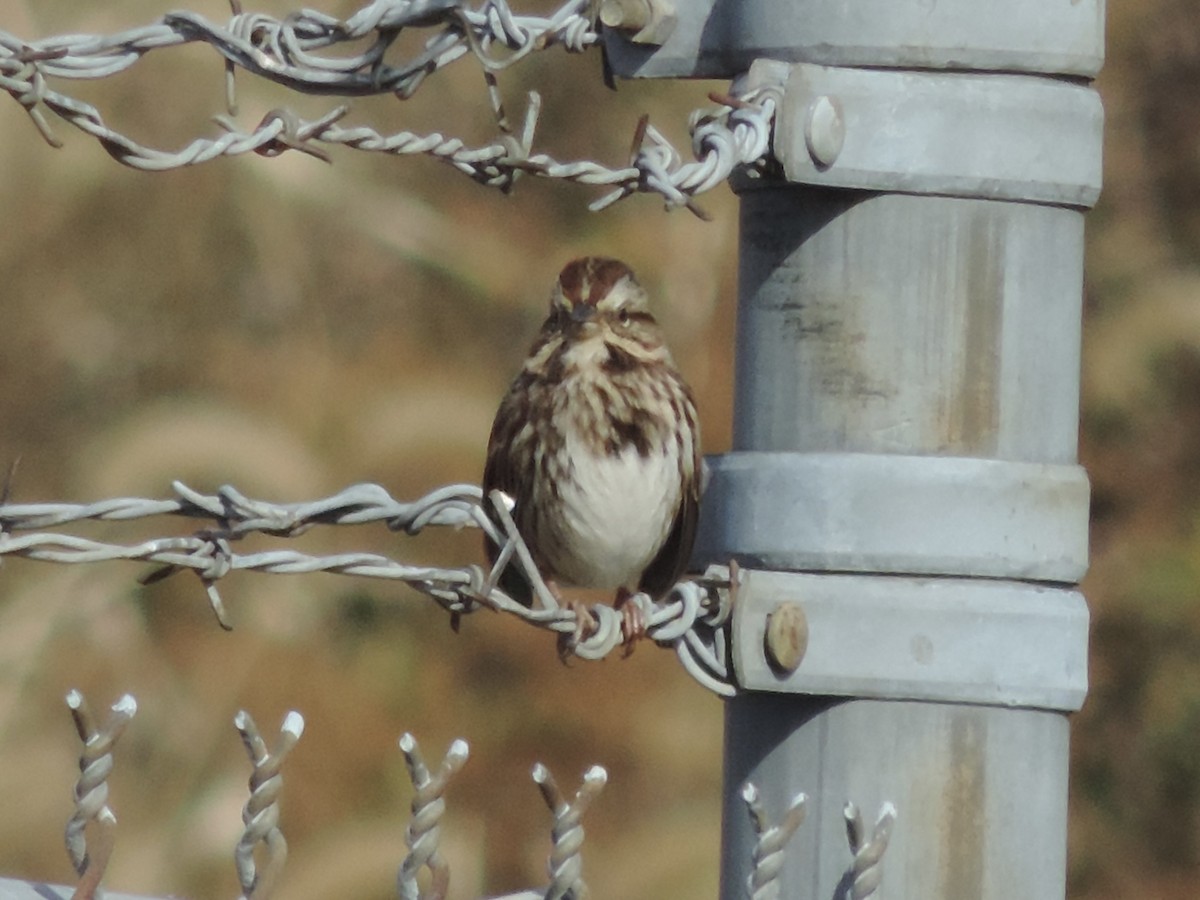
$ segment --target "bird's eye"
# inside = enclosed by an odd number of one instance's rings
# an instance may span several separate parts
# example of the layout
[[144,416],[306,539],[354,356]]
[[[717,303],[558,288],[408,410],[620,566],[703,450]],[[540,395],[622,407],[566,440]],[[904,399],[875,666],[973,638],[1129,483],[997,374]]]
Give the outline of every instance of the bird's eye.
[[619,321],[623,324],[628,324],[630,320],[631,316],[629,310],[626,308],[622,308],[618,314]]

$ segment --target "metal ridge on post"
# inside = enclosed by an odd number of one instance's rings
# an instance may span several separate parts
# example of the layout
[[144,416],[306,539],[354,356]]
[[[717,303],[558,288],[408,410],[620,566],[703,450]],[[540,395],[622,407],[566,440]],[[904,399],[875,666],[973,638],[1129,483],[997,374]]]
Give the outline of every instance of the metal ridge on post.
[[1089,481],[1080,466],[947,456],[912,456],[895,454],[740,452],[708,458],[711,478],[693,560],[709,563],[736,558],[745,566],[806,571],[903,573],[913,575],[977,576],[1075,584],[1087,570]]
[[[798,573],[742,569],[735,590],[732,657],[738,689],[844,697],[936,701],[1074,712],[1081,708],[1087,689],[1087,607],[1080,592],[1013,581],[971,578],[916,578],[897,576]],[[801,651],[791,666],[780,666],[773,649],[772,618],[788,606],[804,635]]]
[[[797,63],[791,67],[777,117],[774,152],[790,181],[820,185],[992,199],[1024,200],[1090,208],[1099,196],[1102,174],[1103,108],[1096,90],[1054,77],[850,68]],[[818,138],[836,128],[836,152],[818,153]],[[818,117],[823,103],[832,112],[825,123]]]
[[[746,70],[755,59],[766,58],[840,66],[1023,72],[1092,78],[1101,70],[1104,50],[1104,0],[1074,0],[1051,4],[1040,0],[1008,0],[1004,3],[980,3],[974,0],[859,0],[833,3],[826,0],[791,0],[787,3],[737,0],[690,0],[678,4],[678,21],[657,46],[633,42],[619,30],[605,29],[604,38],[612,69],[623,77],[682,77],[731,78]],[[651,8],[665,0],[647,0]]]

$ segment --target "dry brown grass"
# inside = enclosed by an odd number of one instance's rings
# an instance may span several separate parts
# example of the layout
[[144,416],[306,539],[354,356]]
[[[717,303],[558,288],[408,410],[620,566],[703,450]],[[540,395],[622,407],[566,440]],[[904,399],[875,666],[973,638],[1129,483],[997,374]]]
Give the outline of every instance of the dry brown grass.
[[[281,501],[314,497],[355,481],[378,480],[400,497],[479,474],[491,411],[535,329],[549,281],[565,259],[584,250],[625,256],[650,282],[683,368],[699,393],[708,450],[728,447],[736,201],[722,191],[706,199],[711,225],[638,198],[598,217],[584,211],[587,190],[523,180],[510,198],[486,191],[437,164],[336,153],[332,168],[302,156],[226,161],[158,176],[121,169],[94,144],[62,127],[63,151],[46,148],[15,103],[0,104],[0,205],[7,225],[0,249],[3,351],[0,355],[0,460],[22,457],[15,500],[88,499],[127,493],[164,496],[173,477],[207,490],[223,482]],[[231,855],[247,771],[230,719],[243,706],[271,729],[289,707],[303,711],[309,726],[288,767],[284,822],[293,850],[281,897],[390,897],[410,796],[395,738],[409,729],[435,756],[457,735],[472,742],[472,760],[453,786],[447,836],[457,898],[530,886],[544,879],[545,815],[527,772],[542,759],[567,785],[596,761],[609,767],[611,783],[588,817],[587,871],[596,897],[691,898],[716,892],[721,705],[689,681],[670,656],[645,648],[629,660],[561,668],[549,638],[485,614],[452,635],[443,615],[406,589],[334,577],[233,576],[224,589],[238,630],[221,633],[189,578],[138,589],[138,568],[117,563],[69,569],[13,560],[0,574],[0,872],[30,878],[69,879],[59,836],[69,808],[75,741],[61,695],[77,685],[99,706],[130,690],[142,707],[121,745],[112,798],[123,825],[108,883],[127,891],[209,897],[234,895]],[[1101,83],[1109,110],[1105,198],[1091,220],[1083,451],[1096,483],[1095,561],[1087,587],[1097,618],[1091,701],[1077,722],[1072,854],[1074,895],[1086,899],[1194,896],[1200,859],[1200,699],[1197,511],[1200,507],[1200,321],[1197,311],[1200,167],[1199,16],[1190,0],[1113,0],[1110,62]],[[507,81],[514,110],[529,86],[546,93],[543,145],[561,155],[620,160],[643,109],[679,140],[686,112],[702,102],[707,84],[625,85],[613,96],[599,86],[597,58],[550,54]],[[207,53],[188,51],[80,91],[143,141],[170,147],[206,132],[221,97],[221,69]],[[408,106],[362,100],[354,113],[383,127],[435,128],[479,138],[488,133],[478,75],[466,65],[432,80]],[[86,4],[0,0],[0,25],[20,35],[113,30],[150,20],[167,8],[149,0]],[[304,546],[363,549],[442,562],[477,556],[474,538],[448,536],[411,546],[380,529],[343,530]],[[242,78],[244,123],[291,98]],[[208,0],[188,6],[217,18],[226,5]],[[125,539],[131,526],[107,525],[95,532]],[[297,101],[307,114],[328,108],[320,98]]]

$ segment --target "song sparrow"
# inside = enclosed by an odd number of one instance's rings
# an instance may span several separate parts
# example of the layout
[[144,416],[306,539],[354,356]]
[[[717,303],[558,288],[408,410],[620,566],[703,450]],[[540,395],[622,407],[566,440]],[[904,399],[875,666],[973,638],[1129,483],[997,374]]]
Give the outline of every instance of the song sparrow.
[[[501,403],[490,434],[483,484],[485,493],[500,488],[515,501],[514,521],[551,593],[577,614],[576,642],[596,625],[581,602],[562,599],[561,585],[616,590],[615,606],[623,609],[627,649],[642,630],[636,610],[625,602],[638,590],[658,599],[676,582],[686,566],[693,545],[701,491],[701,458],[697,417],[691,391],[678,372],[648,306],[646,294],[627,265],[614,259],[586,256],[564,267],[551,293],[549,314],[522,368]],[[511,597],[531,606],[531,587],[514,563],[504,571],[499,584]],[[486,540],[488,555],[494,565],[499,548]]]

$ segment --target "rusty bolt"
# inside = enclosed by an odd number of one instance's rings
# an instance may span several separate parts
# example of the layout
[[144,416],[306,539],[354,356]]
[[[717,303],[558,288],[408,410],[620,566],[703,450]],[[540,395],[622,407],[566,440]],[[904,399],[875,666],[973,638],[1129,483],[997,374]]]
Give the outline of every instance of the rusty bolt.
[[767,661],[778,674],[789,675],[797,669],[807,649],[808,637],[808,626],[804,612],[798,604],[791,602],[783,602],[767,616],[764,644]]

